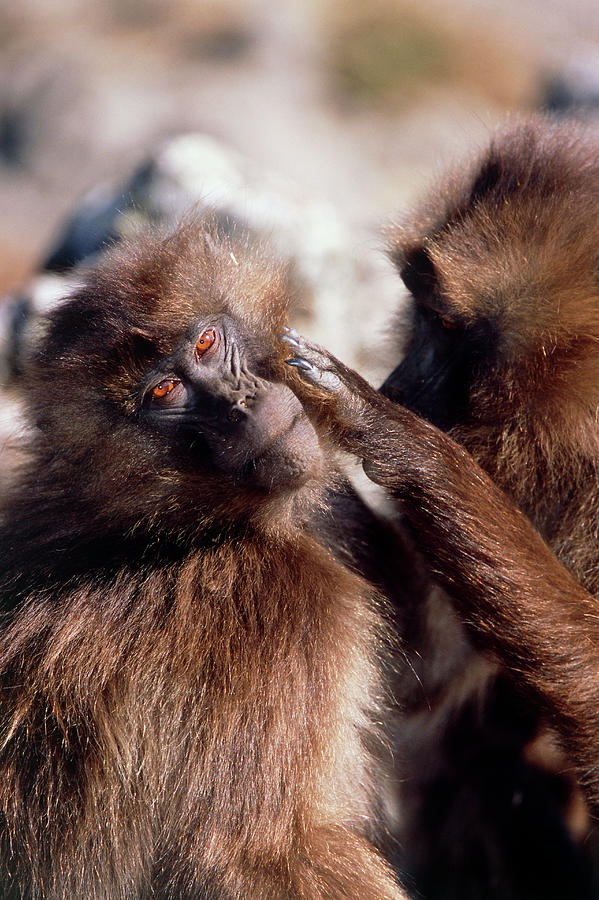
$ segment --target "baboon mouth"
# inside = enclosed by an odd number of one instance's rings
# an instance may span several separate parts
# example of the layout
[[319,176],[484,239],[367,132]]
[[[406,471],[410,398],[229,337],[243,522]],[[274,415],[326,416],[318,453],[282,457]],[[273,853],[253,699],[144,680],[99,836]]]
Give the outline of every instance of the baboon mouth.
[[302,409],[293,416],[292,420],[273,437],[268,441],[264,447],[260,448],[256,454],[252,457],[251,463],[255,463],[259,461],[264,457],[277,452],[277,447],[283,444],[296,428],[303,420],[307,420],[307,416]]
[[321,450],[317,435],[308,417],[302,409],[294,415],[286,428],[282,430],[250,459],[245,467],[244,476],[256,484],[264,486],[271,490],[285,485],[300,484],[308,480],[320,470],[321,458]]

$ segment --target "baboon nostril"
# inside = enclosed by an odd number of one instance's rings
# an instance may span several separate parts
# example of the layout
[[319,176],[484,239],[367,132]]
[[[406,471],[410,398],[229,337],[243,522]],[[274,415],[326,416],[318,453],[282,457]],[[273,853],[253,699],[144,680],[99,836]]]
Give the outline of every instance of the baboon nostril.
[[228,413],[228,418],[230,422],[235,423],[239,422],[244,416],[248,407],[248,398],[244,397],[236,401],[235,403]]

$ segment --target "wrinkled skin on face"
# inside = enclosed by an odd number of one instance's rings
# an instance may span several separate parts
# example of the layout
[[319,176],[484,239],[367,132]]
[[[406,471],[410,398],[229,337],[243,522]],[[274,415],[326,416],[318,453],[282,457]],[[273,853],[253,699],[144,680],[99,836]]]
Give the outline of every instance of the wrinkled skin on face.
[[150,245],[138,262],[128,249],[109,255],[103,267],[92,271],[79,295],[65,302],[53,315],[29,371],[33,418],[39,428],[39,450],[67,492],[77,484],[77,505],[87,505],[87,516],[110,515],[103,486],[110,482],[116,506],[127,509],[134,529],[161,513],[161,521],[179,529],[207,519],[230,520],[249,515],[274,497],[302,501],[323,468],[323,456],[316,433],[298,398],[287,385],[277,335],[286,314],[287,299],[281,275],[250,253],[238,260],[224,243],[215,241],[204,228],[183,231],[170,239],[145,239]]
[[151,385],[145,392],[142,403],[142,419],[204,465],[240,484],[270,491],[299,486],[312,475],[320,455],[318,438],[298,399],[285,384],[269,380],[256,373],[260,368],[246,351],[247,343],[239,325],[229,316],[217,316],[198,326],[198,337],[183,341],[174,354],[159,360],[152,373]]

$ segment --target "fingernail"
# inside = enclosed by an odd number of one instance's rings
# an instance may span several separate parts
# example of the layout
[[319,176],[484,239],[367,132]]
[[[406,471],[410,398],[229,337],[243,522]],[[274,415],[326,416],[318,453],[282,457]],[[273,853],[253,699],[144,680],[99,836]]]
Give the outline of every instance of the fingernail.
[[299,341],[294,337],[289,334],[282,334],[278,337],[283,341],[295,347],[299,347],[300,345]]
[[314,367],[306,360],[300,357],[290,358],[284,361],[290,365],[306,371],[312,371]]

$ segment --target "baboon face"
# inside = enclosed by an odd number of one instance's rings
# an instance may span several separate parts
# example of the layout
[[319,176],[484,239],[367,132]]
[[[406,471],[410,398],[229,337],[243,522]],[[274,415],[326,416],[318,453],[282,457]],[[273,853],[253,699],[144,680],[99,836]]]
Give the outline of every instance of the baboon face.
[[411,338],[406,356],[381,388],[393,400],[404,404],[446,430],[458,427],[465,442],[468,428],[502,430],[516,419],[519,427],[555,427],[556,417],[563,422],[565,408],[579,416],[593,415],[599,398],[599,280],[597,266],[599,242],[599,166],[596,142],[575,129],[543,126],[535,121],[499,136],[485,155],[464,175],[452,176],[413,219],[418,224],[395,229],[390,253],[411,296]]
[[144,374],[141,385],[141,402],[138,408],[140,424],[163,437],[168,451],[175,451],[186,463],[186,468],[197,466],[201,470],[213,472],[237,485],[273,491],[302,484],[313,472],[320,451],[316,434],[298,399],[286,385],[269,377],[268,361],[248,339],[240,323],[229,314],[206,316],[193,323],[190,336],[179,344],[173,354],[158,357]]
[[89,275],[83,288],[55,312],[31,366],[30,383],[34,416],[51,458],[53,446],[62,450],[52,462],[61,481],[76,479],[82,495],[91,502],[103,493],[134,515],[167,518],[171,510],[179,524],[189,518],[230,517],[252,508],[248,494],[258,506],[267,497],[296,492],[320,473],[322,458],[318,437],[299,400],[287,385],[277,336],[287,315],[287,298],[277,274],[253,258],[238,259],[229,248],[201,229],[186,230],[176,237],[156,239],[136,266],[128,250],[118,251],[99,269]]

